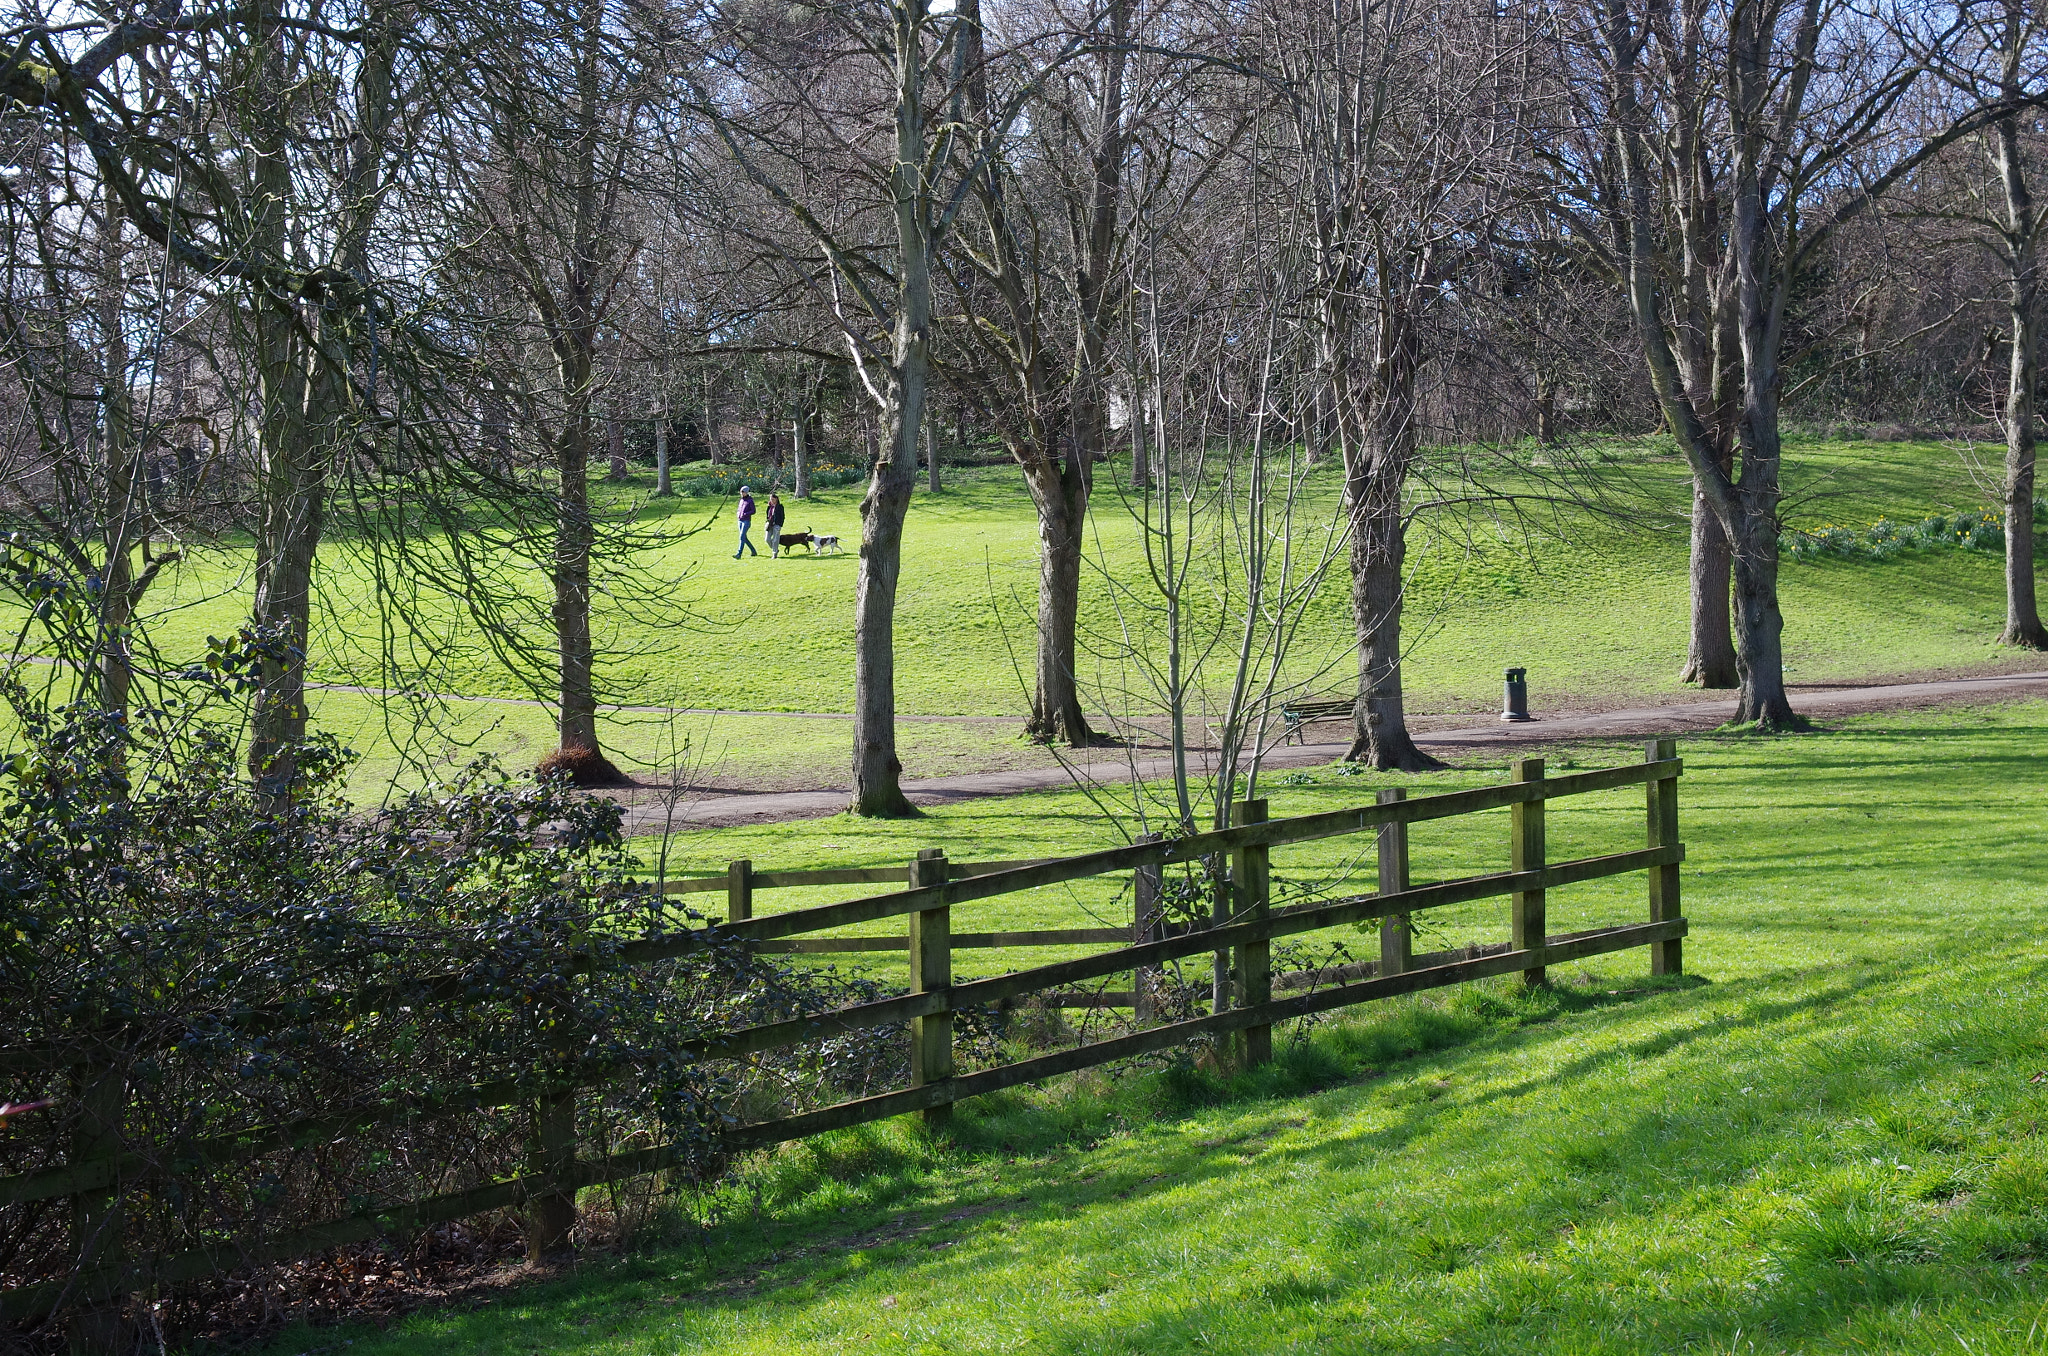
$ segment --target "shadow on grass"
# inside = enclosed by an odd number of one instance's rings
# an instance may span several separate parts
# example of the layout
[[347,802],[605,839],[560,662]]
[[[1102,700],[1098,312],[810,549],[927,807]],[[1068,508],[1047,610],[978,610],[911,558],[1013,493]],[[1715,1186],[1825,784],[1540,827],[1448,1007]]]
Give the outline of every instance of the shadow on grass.
[[[1211,1294],[1105,1320],[1050,1318],[1033,1334],[1034,1351],[1186,1351],[1271,1313],[1274,1345],[1317,1350],[1634,1351],[1730,1346],[1749,1333],[1761,1350],[1834,1349],[1899,1305],[1916,1314],[1953,1305],[1995,1309],[2036,1289],[1999,1264],[2048,1247],[2048,1212],[1972,1224],[1900,1201],[1883,1170],[1829,1169],[1827,1142],[1931,1080],[1943,1057],[1908,1020],[1872,1029],[1869,1008],[1923,1014],[1950,1039],[1966,1041],[1967,1008],[1927,1014],[1922,1001],[1941,991],[1941,973],[1881,963],[1816,991],[1786,994],[1782,977],[1718,987],[1713,1000],[1737,1009],[1556,1063],[1544,1076],[1462,1092],[1461,1083],[1600,1035],[1598,1027],[1674,1013],[1679,998],[1629,1012],[1630,1003],[1580,1003],[1567,1029],[1552,1028],[1570,993],[1472,991],[1467,1006],[1330,1031],[1286,1050],[1269,1068],[1228,1081],[1177,1065],[1157,1077],[1163,1103],[1191,1109],[1308,1093],[1384,1074],[1386,1086],[1335,1094],[1393,1111],[1392,1120],[1367,1133],[1286,1138],[1307,1119],[1240,1126],[1234,1134],[1161,1147],[1123,1167],[997,1203],[1027,1225],[1133,1201],[1163,1190],[1220,1193],[1255,1160],[1283,1181],[1296,1168],[1354,1171],[1429,1139],[1434,1155],[1478,1168],[1401,1209],[1332,1211],[1310,1267],[1284,1273],[1219,1274]],[[1582,1287],[1561,1274],[1581,1265],[1572,1227],[1670,1211],[1681,1234],[1688,1198],[1729,1190],[1786,1155],[1817,1154],[1811,1202],[1721,1221],[1724,1238],[1701,1247],[1750,1249],[1739,1283],[1676,1301],[1661,1270],[1684,1271],[1683,1262],[1623,1253],[1609,1283]],[[1418,1295],[1405,1340],[1354,1332],[1321,1316],[1357,1287],[1402,1271],[1442,1289]],[[971,1289],[979,1268],[1029,1260],[1050,1245],[994,1239],[966,1258],[904,1258],[903,1288]],[[787,1294],[758,1296],[780,1314],[822,1297],[823,1276]],[[998,1126],[1022,1127],[1015,1111],[966,1128],[964,1152]],[[1570,1092],[1592,1086],[1613,1098],[1608,1106],[1573,1107]],[[985,1147],[1020,1149],[1020,1135]]]

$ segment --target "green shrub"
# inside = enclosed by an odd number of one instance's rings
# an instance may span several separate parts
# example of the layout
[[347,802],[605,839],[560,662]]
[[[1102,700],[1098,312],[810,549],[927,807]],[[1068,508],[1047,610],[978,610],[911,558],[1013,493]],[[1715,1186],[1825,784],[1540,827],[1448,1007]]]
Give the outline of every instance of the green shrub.
[[[770,1065],[699,1061],[687,1043],[717,1032],[873,997],[872,986],[772,965],[716,938],[673,959],[613,966],[623,946],[665,938],[693,918],[635,879],[616,803],[574,793],[566,778],[511,779],[485,764],[376,813],[360,812],[337,793],[349,756],[328,738],[292,750],[299,775],[285,809],[258,799],[241,760],[238,719],[209,717],[198,700],[117,712],[75,706],[43,711],[16,686],[17,748],[0,766],[0,991],[8,995],[9,1101],[49,1101],[48,1109],[10,1118],[0,1141],[0,1178],[60,1168],[86,1139],[131,1156],[90,1253],[117,1249],[138,1264],[229,1243],[242,1244],[526,1171],[539,1098],[567,1087],[577,1090],[578,1157],[593,1161],[625,1143],[674,1145],[680,1175],[698,1181],[722,1171],[731,1110],[770,1086],[775,1113],[901,1079],[906,1055],[900,1030],[812,1047]],[[0,1231],[0,1290],[60,1281],[100,1265],[76,1243],[67,1200],[59,1197],[10,1212]],[[191,678],[201,694],[230,697],[246,646],[221,643]],[[613,1232],[658,1229],[657,1204],[617,1199]],[[277,1135],[266,1128],[319,1117],[312,1135]],[[175,1311],[191,1297],[166,1289]]]
[[[744,486],[763,496],[770,491],[787,493],[794,484],[794,468],[786,463],[780,469],[768,464],[743,464],[727,465],[684,477],[675,483],[681,493],[701,497],[733,497]],[[813,466],[809,477],[813,489],[834,489],[864,483],[868,473],[866,466],[849,463],[825,462]]]

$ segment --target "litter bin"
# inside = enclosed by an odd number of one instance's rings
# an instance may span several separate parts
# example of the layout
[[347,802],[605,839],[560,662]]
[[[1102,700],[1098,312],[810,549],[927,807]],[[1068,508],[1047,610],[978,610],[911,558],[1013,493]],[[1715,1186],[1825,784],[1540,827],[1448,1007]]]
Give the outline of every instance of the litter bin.
[[1528,710],[1526,674],[1526,668],[1512,667],[1505,670],[1505,697],[1501,720],[1508,722],[1527,722],[1533,719]]

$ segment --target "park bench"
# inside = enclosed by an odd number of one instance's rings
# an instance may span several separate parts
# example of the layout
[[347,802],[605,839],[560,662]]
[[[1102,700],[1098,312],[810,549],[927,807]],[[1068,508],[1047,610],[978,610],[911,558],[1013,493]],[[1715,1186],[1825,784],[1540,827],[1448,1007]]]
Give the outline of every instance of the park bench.
[[1291,702],[1283,705],[1281,713],[1286,724],[1286,732],[1282,742],[1301,736],[1302,727],[1310,723],[1341,718],[1348,719],[1354,714],[1355,701],[1351,699],[1308,701]]

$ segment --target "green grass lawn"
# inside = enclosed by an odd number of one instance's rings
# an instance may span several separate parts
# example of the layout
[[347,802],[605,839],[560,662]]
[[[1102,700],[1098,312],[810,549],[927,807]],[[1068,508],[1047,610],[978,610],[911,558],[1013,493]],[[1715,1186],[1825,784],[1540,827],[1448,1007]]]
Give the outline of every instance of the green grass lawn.
[[[1481,713],[1497,705],[1500,669],[1526,665],[1536,707],[1676,695],[1686,633],[1686,481],[1680,461],[1655,442],[1611,441],[1587,449],[1585,485],[1618,512],[1609,517],[1575,505],[1546,506],[1521,526],[1471,505],[1421,516],[1411,556],[1407,680],[1412,713]],[[600,594],[595,620],[604,700],[629,705],[756,711],[848,712],[851,708],[853,555],[733,561],[728,504],[706,499],[650,500],[647,484],[594,484],[603,501],[675,536],[643,563],[670,584],[659,598],[630,613]],[[903,713],[1016,717],[1024,713],[1036,572],[1036,522],[1017,473],[999,466],[958,472],[937,496],[920,491],[909,515],[897,625],[899,706]],[[1828,560],[1787,564],[1782,581],[1789,677],[1812,682],[2030,662],[1991,645],[2002,621],[2001,561],[1993,555],[1941,549],[1881,563]],[[322,555],[314,676],[329,682],[418,687],[466,698],[534,696],[456,618],[432,617],[424,639],[393,646],[375,610],[376,591],[339,543]],[[1794,525],[1860,524],[1984,506],[1990,491],[1959,450],[1938,443],[1793,443],[1784,469]],[[744,772],[751,764],[843,771],[848,730],[735,725],[735,718],[622,713],[607,719],[605,738],[631,766],[670,767],[685,744],[692,758]],[[246,551],[201,552],[163,578],[149,597],[152,631],[165,655],[182,659],[244,618],[251,569]],[[440,711],[422,754],[429,765],[483,747],[523,766],[550,743],[545,710],[461,701]],[[1141,563],[1136,536],[1112,484],[1121,470],[1103,467],[1084,617],[1093,653],[1112,649],[1106,579],[1134,579]],[[315,709],[367,755],[361,787],[391,781],[412,735],[392,736],[380,698],[327,692]],[[1317,600],[1297,648],[1298,670],[1344,685],[1351,628],[1341,571]],[[856,536],[858,485],[792,505],[790,525]],[[1107,668],[1083,675],[1099,706],[1130,715]],[[952,742],[998,762],[1010,735],[990,729]],[[1307,520],[1334,517],[1336,478],[1319,472]],[[910,765],[923,775],[969,767],[940,756],[937,741]],[[1535,469],[1501,474],[1498,487],[1525,493],[1540,488]]]
[[[1809,736],[1689,739],[1682,789],[1689,984],[1650,985],[1640,952],[1570,968],[1533,996],[1500,982],[1373,1006],[1288,1038],[1274,1067],[1229,1086],[1187,1067],[1096,1073],[962,1105],[952,1137],[936,1142],[907,1120],[826,1137],[752,1159],[720,1190],[680,1200],[665,1242],[513,1290],[470,1309],[420,1313],[384,1331],[290,1332],[271,1351],[588,1354],[903,1352],[2043,1352],[2048,1344],[2048,970],[2048,703],[1853,718]],[[1035,855],[1101,844],[1115,831],[1066,795],[969,805],[861,833],[832,820],[692,837],[692,865],[748,854],[760,864],[887,861],[937,843],[963,858]],[[1417,878],[1499,864],[1506,834],[1497,815],[1417,828]],[[1554,857],[1634,838],[1637,807],[1604,799],[1551,817]],[[1553,928],[1642,917],[1640,879],[1554,892]],[[1276,815],[1370,799],[1367,780],[1323,774],[1313,786],[1273,787]],[[1334,846],[1281,868],[1298,880],[1334,876],[1346,860]],[[1498,938],[1506,915],[1499,902],[1445,923]],[[1590,747],[1572,754],[1581,767],[1638,754]],[[1470,767],[1441,777],[1445,786],[1492,779]]]

